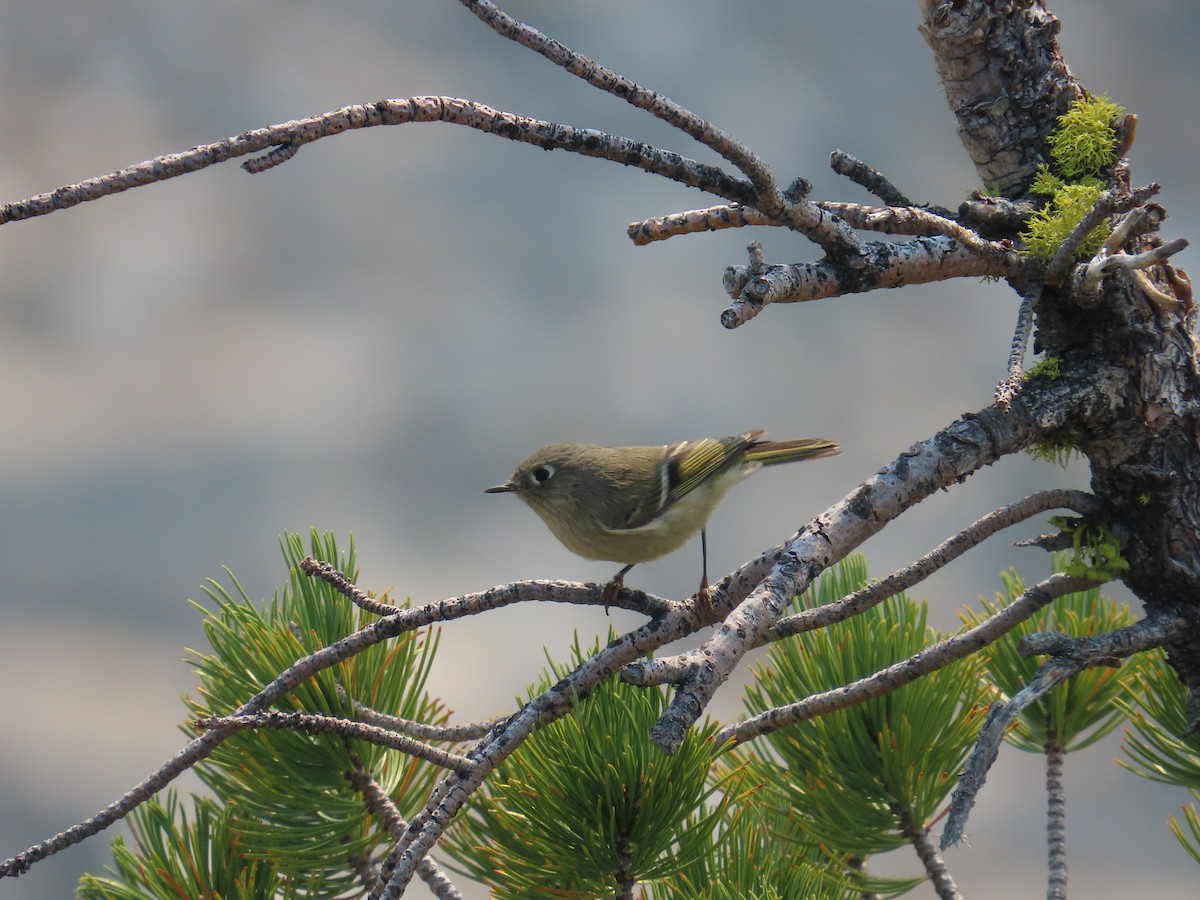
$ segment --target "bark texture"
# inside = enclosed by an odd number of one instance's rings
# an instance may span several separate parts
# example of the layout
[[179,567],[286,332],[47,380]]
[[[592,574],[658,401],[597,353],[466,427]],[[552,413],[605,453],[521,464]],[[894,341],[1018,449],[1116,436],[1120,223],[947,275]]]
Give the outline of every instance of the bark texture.
[[[1089,363],[1117,367],[1128,373],[1127,389],[1111,415],[1070,423],[1062,433],[1063,441],[1078,449],[1090,462],[1093,491],[1104,509],[1099,517],[1120,540],[1130,567],[1122,579],[1146,605],[1148,615],[1163,613],[1184,618],[1191,626],[1186,639],[1168,648],[1170,660],[1188,687],[1190,724],[1200,725],[1200,486],[1200,441],[1196,432],[1200,388],[1194,309],[1187,302],[1178,310],[1162,310],[1149,301],[1134,275],[1122,269],[1104,278],[1099,296],[1087,296],[1071,274],[1059,284],[1014,285],[1023,292],[1037,289],[1035,349],[1060,359],[1065,377]],[[1046,142],[1064,111],[1083,91],[1064,63],[1057,43],[1058,23],[1039,1],[965,0],[938,4],[922,1],[925,21],[920,30],[933,51],[960,134],[984,184],[1008,198],[1025,198],[1038,164],[1047,160]],[[1123,249],[1133,254],[1162,244],[1156,229],[1166,212],[1152,204],[1154,225],[1131,238]],[[1128,197],[1131,181],[1128,161],[1121,159],[1109,172],[1109,190]],[[1166,270],[1156,267],[1144,271],[1154,283],[1170,294]]]

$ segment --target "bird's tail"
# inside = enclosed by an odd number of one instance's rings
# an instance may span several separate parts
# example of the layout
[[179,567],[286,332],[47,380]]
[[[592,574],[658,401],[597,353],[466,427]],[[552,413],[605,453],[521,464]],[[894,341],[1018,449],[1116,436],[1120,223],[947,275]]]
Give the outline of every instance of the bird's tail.
[[745,457],[747,461],[770,465],[801,460],[822,458],[837,455],[842,452],[840,446],[834,441],[822,438],[810,438],[782,441],[754,441],[746,450]]

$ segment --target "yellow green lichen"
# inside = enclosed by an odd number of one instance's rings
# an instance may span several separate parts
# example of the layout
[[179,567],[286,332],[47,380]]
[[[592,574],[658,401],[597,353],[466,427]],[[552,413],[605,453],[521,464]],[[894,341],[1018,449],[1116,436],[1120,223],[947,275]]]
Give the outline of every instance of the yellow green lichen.
[[1060,377],[1061,373],[1061,361],[1059,357],[1051,356],[1046,356],[1033,365],[1024,375],[1023,377],[1026,382],[1035,377],[1042,376],[1052,379]]
[[[1116,123],[1125,110],[1105,97],[1085,96],[1073,104],[1066,114],[1058,118],[1058,127],[1048,140],[1053,165],[1040,167],[1031,185],[1031,191],[1049,198],[1045,206],[1030,217],[1020,235],[1026,255],[1049,260],[1079,222],[1090,210],[1104,188],[1100,173],[1115,161],[1118,150]],[[1091,232],[1078,249],[1077,257],[1089,257],[1099,250],[1110,231],[1110,225],[1104,223]]]
[[1130,567],[1128,561],[1122,556],[1120,542],[1104,523],[1089,523],[1079,518],[1065,517],[1051,517],[1050,523],[1070,535],[1072,540],[1072,553],[1064,570],[1066,574],[1099,582],[1105,582],[1117,579]]
[[[1031,256],[1044,259],[1052,258],[1065,239],[1092,208],[1100,195],[1102,189],[1094,183],[1064,183],[1053,195],[1044,207],[1034,212],[1027,221],[1025,230],[1020,233],[1020,238],[1024,244],[1024,252]],[[1111,232],[1110,224],[1104,221],[1088,235],[1080,245],[1076,255],[1082,258],[1090,257],[1098,251]]]
[[1072,104],[1068,112],[1058,118],[1058,126],[1049,139],[1050,153],[1056,172],[1068,181],[1077,181],[1087,176],[1095,176],[1115,161],[1117,151],[1116,122],[1124,113],[1124,109],[1104,96],[1084,96]]

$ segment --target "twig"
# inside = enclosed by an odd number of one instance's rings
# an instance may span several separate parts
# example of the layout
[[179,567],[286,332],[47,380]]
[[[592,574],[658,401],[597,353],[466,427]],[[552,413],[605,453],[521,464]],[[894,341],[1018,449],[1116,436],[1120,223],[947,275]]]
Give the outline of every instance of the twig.
[[[983,252],[1000,252],[1008,248],[984,240],[979,235],[955,221],[930,210],[915,206],[875,207],[846,202],[817,201],[818,207],[843,219],[853,228],[902,235],[923,236],[944,235],[958,240],[968,247]],[[784,224],[751,207],[736,205],[720,205],[702,209],[690,210],[631,223],[627,227],[627,233],[636,245],[644,245],[679,235],[749,226],[778,226]]]
[[[1103,278],[1115,271],[1122,269],[1140,275],[1139,270],[1164,263],[1168,258],[1184,249],[1188,246],[1188,241],[1181,237],[1140,253],[1107,252],[1103,249],[1085,266],[1081,283],[1083,290],[1091,292],[1098,290]],[[1176,309],[1181,305],[1176,297],[1164,293],[1146,279],[1141,279],[1149,283],[1151,298],[1160,309]]]
[[379,712],[354,700],[355,714],[360,721],[419,739],[458,742],[482,738],[506,720],[502,719],[456,725],[437,725],[404,719]]
[[838,149],[831,153],[830,164],[833,171],[848,178],[882,200],[885,205],[900,207],[913,206],[912,202],[902,193],[881,173],[845,151]]
[[970,229],[949,218],[920,207],[912,206],[875,207],[845,202],[819,201],[821,208],[840,216],[855,228],[898,235],[919,236],[945,235],[959,242],[969,249],[984,254],[1006,254],[1011,248],[996,242],[987,241]]
[[334,734],[350,739],[360,740],[399,751],[462,774],[470,771],[475,764],[466,757],[436,748],[391,730],[362,722],[325,715],[295,712],[266,711],[261,713],[239,716],[215,716],[196,719],[196,727],[205,730],[217,730],[227,735],[246,729],[270,728],[300,731],[312,734]]
[[[1018,644],[1018,651],[1025,656],[1046,653],[1057,654],[1042,666],[1028,684],[1005,704],[993,706],[977,739],[976,746],[961,776],[951,802],[951,808],[940,844],[943,850],[961,839],[969,813],[995,759],[1010,722],[1025,708],[1038,700],[1058,684],[1082,669],[1099,665],[1115,665],[1119,659],[1150,648],[1169,645],[1187,633],[1186,620],[1162,616],[1144,618],[1133,625],[1094,637],[1076,638],[1058,633],[1035,633],[1025,636]],[[1081,579],[1082,586],[1071,589],[1082,591],[1096,585]]]
[[[716,740],[719,745],[729,741],[740,744],[772,731],[885,695],[931,672],[971,655],[1012,629],[1059,596],[1094,586],[1094,582],[1057,573],[1028,589],[1010,605],[975,627],[931,645],[905,660],[844,686],[810,696],[796,703],[772,709],[738,723],[726,726],[717,733]],[[942,849],[947,846],[943,838]]]
[[372,598],[365,592],[358,588],[342,573],[333,565],[327,562],[315,560],[311,557],[305,557],[298,566],[304,574],[321,579],[349,599],[357,606],[376,615],[387,616],[397,612],[402,608]]
[[[517,602],[532,601],[561,602],[600,605],[602,586],[564,582],[542,581],[505,585],[483,592],[401,611],[378,620],[336,642],[296,661],[231,715],[237,718],[262,712],[312,676],[358,654],[370,646],[437,622],[458,618]],[[93,816],[1,863],[0,877],[21,875],[33,864],[110,827],[199,762],[209,757],[226,737],[224,729],[212,729],[194,739],[144,781]],[[613,601],[616,606],[646,610],[657,609],[665,612],[661,618],[656,612],[652,634],[666,621],[677,623],[675,632],[665,626],[662,631],[682,638],[692,620],[682,605],[624,588]],[[644,653],[659,645],[648,645]]]
[[[1184,238],[1177,238],[1140,253],[1106,252],[1106,246],[1085,266],[1079,279],[1080,293],[1085,296],[1096,293],[1105,277],[1120,269],[1129,272],[1140,292],[1160,310],[1173,311],[1188,310],[1192,296],[1189,284],[1182,286],[1176,270],[1166,261],[1189,245]],[[1160,265],[1168,276],[1172,293],[1168,294],[1151,281],[1144,270],[1153,265]]]
[[957,221],[974,229],[982,235],[1009,236],[1019,231],[1034,211],[1034,205],[1029,201],[1013,201],[1006,198],[990,196],[974,190],[969,199],[959,206]]
[[642,246],[679,235],[717,231],[737,227],[778,225],[780,224],[753,207],[737,205],[720,205],[707,208],[690,210],[630,223],[627,227],[627,233],[635,245]]
[[[1007,703],[993,705],[981,730],[972,754],[959,778],[959,783],[952,797],[950,810],[940,844],[941,849],[945,850],[962,839],[967,818],[979,791],[985,782],[987,774],[998,755],[1000,746],[1012,720],[1023,710],[1081,668],[1069,662],[1054,660],[1043,665],[1028,685],[1011,698]],[[1080,579],[1084,584],[1072,590],[1088,590],[1096,583]]]
[[[378,816],[383,823],[386,831],[396,840],[400,839],[408,825],[393,801],[356,756],[355,765],[350,774],[351,785],[362,794],[367,808]],[[462,900],[462,895],[446,873],[429,856],[419,863],[418,875],[429,888],[432,894],[440,900]],[[370,880],[365,886],[368,890],[378,877],[378,872],[372,870]]]
[[910,809],[893,803],[891,811],[899,823],[899,830],[913,846],[927,873],[939,898],[943,900],[961,900],[961,895],[943,860],[929,839],[928,831],[922,824],[915,821]]
[[1013,547],[1035,547],[1050,552],[1058,552],[1071,549],[1074,542],[1073,536],[1065,531],[1058,531],[1014,542]]
[[1063,781],[1063,767],[1066,750],[1059,742],[1053,729],[1049,729],[1043,747],[1046,763],[1048,871],[1047,900],[1067,900],[1066,809],[1066,799]]
[[1084,240],[1111,215],[1128,211],[1145,203],[1162,189],[1156,182],[1146,186],[1121,195],[1112,190],[1102,192],[1093,205],[1058,248],[1045,270],[1044,283],[1054,285],[1061,283]]
[[661,94],[644,88],[627,78],[594,62],[528,25],[518,22],[486,0],[459,0],[462,4],[496,32],[534,51],[595,87],[612,94],[670,124],[721,155],[743,172],[754,186],[754,198],[748,202],[771,218],[806,235],[834,258],[858,257],[862,247],[853,232],[841,219],[825,215],[812,201],[788,199],[779,188],[773,173],[763,160],[730,135]]
[[1078,661],[1086,664],[1112,659],[1121,659],[1155,648],[1168,646],[1186,637],[1188,625],[1186,620],[1165,615],[1155,615],[1144,618],[1131,625],[1098,635],[1077,637],[1058,632],[1035,632],[1023,637],[1018,646],[1018,651],[1022,656],[1047,655]]
[[1092,495],[1080,491],[1058,489],[1038,492],[988,514],[943,542],[915,562],[833,603],[813,608],[781,619],[768,633],[770,641],[825,627],[866,611],[896,593],[914,586],[996,533],[1044,512],[1054,509],[1070,509],[1083,515],[1095,514],[1099,505]]
[[743,299],[755,306],[732,305],[722,312],[721,321],[726,328],[736,328],[753,318],[753,312],[771,303],[804,302],[848,294],[944,280],[954,277],[1012,277],[1024,271],[1028,263],[1015,252],[996,244],[988,244],[986,253],[972,249],[957,240],[939,234],[900,242],[867,242],[866,254],[873,260],[870,269],[851,272],[830,261],[769,266],[767,271],[748,280]]
[[582,129],[503,112],[469,100],[438,96],[421,96],[345,107],[316,116],[265,127],[177,153],[160,156],[118,171],[23,200],[0,205],[0,224],[47,214],[134,188],[187,174],[230,159],[248,156],[282,146],[290,150],[272,155],[270,163],[252,161],[245,166],[249,172],[264,171],[292,156],[301,145],[361,128],[437,121],[468,127],[514,141],[528,143],[548,150],[557,149],[632,166],[737,203],[749,203],[757,197],[753,184],[712,167],[638,141],[590,129]]
[[1011,346],[1006,377],[995,388],[995,401],[1003,408],[1008,408],[1019,389],[1024,376],[1024,360],[1034,321],[1034,307],[1041,293],[1041,286],[1036,285],[1023,293],[1019,307],[1017,322]]

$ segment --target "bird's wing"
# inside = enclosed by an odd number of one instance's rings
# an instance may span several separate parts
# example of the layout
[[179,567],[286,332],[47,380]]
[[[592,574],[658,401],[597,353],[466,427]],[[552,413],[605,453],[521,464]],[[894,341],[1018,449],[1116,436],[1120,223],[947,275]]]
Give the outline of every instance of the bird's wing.
[[622,527],[626,529],[634,529],[646,526],[676,502],[741,457],[747,447],[765,432],[751,431],[740,435],[716,439],[710,438],[679,442],[668,446],[665,451],[666,464],[662,471],[662,488],[654,502],[645,502],[632,510]]

